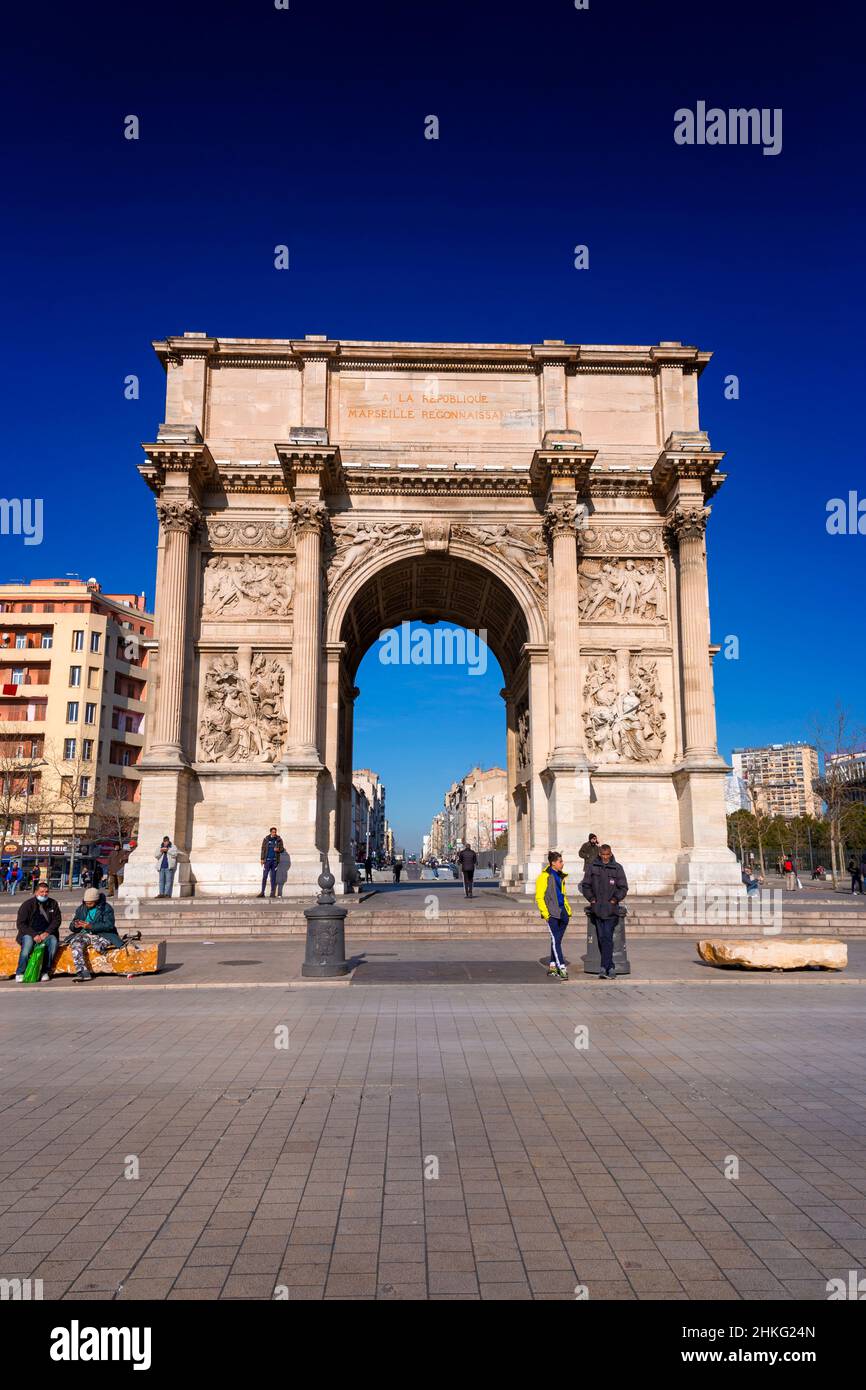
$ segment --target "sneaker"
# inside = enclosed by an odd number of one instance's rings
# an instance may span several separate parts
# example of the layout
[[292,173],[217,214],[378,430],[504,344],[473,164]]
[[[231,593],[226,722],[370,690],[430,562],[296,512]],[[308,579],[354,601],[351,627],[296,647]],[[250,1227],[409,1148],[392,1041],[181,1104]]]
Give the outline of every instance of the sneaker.
[[567,967],[563,966],[559,968],[558,974],[560,979],[564,980],[568,980],[568,972]]
[[608,971],[608,978],[612,979],[616,978],[616,969],[613,965]]
[[49,973],[43,973],[40,978],[40,982],[47,982],[50,978]]
[[15,981],[20,983],[24,981],[24,974],[16,974]]
[[559,974],[558,967],[554,964],[548,965],[548,976],[558,978]]
[[608,979],[607,974],[604,969],[600,969],[598,973],[598,979],[603,980]]
[[78,972],[72,976],[73,982],[83,982],[92,981],[93,977],[91,973],[87,972]]

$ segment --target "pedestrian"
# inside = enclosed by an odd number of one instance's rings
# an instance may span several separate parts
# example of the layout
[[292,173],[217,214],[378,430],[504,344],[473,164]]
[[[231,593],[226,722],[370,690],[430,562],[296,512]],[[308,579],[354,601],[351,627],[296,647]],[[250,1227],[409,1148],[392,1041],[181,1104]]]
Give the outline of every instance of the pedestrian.
[[264,898],[266,885],[269,877],[271,886],[270,893],[271,898],[276,897],[276,874],[284,848],[283,839],[279,836],[276,826],[271,826],[268,835],[263,838],[260,854],[262,870],[262,877],[261,890],[258,897]]
[[104,894],[94,887],[85,889],[82,902],[76,910],[70,925],[71,934],[69,941],[76,970],[73,980],[78,981],[92,980],[92,974],[89,970],[85,947],[102,954],[109,950],[122,947],[122,942],[116,930],[113,906],[108,903]]
[[164,836],[159,849],[155,852],[154,856],[158,866],[158,880],[159,890],[156,896],[160,898],[171,897],[175,872],[178,858],[178,851],[169,836]]
[[16,939],[20,947],[20,951],[15,976],[16,982],[22,982],[29,958],[35,945],[43,942],[45,947],[40,978],[42,982],[48,981],[58,945],[61,914],[57,902],[48,896],[48,885],[44,881],[34,890],[34,895],[22,903],[18,911]]
[[395,859],[393,863],[393,876],[395,884],[399,884],[403,866],[401,860]]
[[93,866],[91,880],[92,886],[100,889],[103,877],[103,870],[99,861],[95,859]]
[[81,867],[79,878],[79,886],[83,889],[90,887],[90,874],[86,867]]
[[783,868],[785,889],[793,892],[796,888],[796,873],[793,862],[790,857],[786,857],[783,862]]
[[759,886],[758,878],[746,867],[743,867],[741,876],[743,884],[746,888],[748,895],[752,895],[758,892]]
[[365,882],[369,884],[373,884],[373,878],[372,874],[373,866],[373,860],[372,855],[368,852],[364,860],[365,878]]
[[615,928],[619,914],[618,909],[628,891],[628,883],[622,866],[614,859],[610,844],[601,844],[598,856],[587,865],[580,887],[590,906],[590,915],[595,929],[601,957],[600,979],[613,979],[616,975],[613,959],[613,941]]
[[474,873],[477,863],[477,855],[472,849],[469,843],[457,854],[457,862],[463,875],[464,893],[467,898],[473,898]]
[[12,876],[10,882],[10,892],[14,895],[22,884],[23,880],[23,871],[20,864],[15,864],[11,870]]
[[563,938],[571,917],[571,910],[565,891],[565,874],[561,852],[551,850],[548,854],[548,865],[539,874],[535,888],[535,900],[540,912],[548,927],[551,940],[551,951],[548,966],[548,976],[568,980],[567,966],[562,951]]
[[862,895],[864,891],[863,882],[863,873],[860,865],[856,859],[852,856],[847,866],[847,870],[851,876],[851,893],[859,892]]
[[108,896],[114,896],[117,892],[123,877],[123,870],[128,858],[128,852],[123,850],[121,843],[117,841],[113,847],[109,855],[107,863],[108,883],[107,888]]
[[589,862],[590,862],[598,855],[598,836],[594,833],[590,833],[587,840],[579,849],[579,855],[582,861],[582,866],[584,870]]

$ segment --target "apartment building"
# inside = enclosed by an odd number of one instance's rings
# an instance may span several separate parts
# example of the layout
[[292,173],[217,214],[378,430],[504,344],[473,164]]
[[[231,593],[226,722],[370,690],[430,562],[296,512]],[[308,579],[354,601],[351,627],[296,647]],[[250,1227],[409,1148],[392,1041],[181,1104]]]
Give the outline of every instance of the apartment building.
[[353,770],[351,795],[352,837],[353,850],[356,860],[363,860],[369,852],[375,859],[391,854],[393,839],[385,813],[386,790],[378,773],[367,768]]
[[492,852],[496,838],[506,830],[508,821],[507,776],[505,769],[497,767],[482,769],[476,766],[459,781],[452,784],[444,798],[444,811],[439,813],[431,825],[431,838],[437,845],[442,843],[445,855],[468,843],[479,853]]
[[0,841],[17,847],[6,852],[25,854],[49,842],[60,852],[71,840],[74,822],[77,841],[129,837],[137,824],[147,687],[147,639],[153,635],[153,616],[145,610],[144,594],[105,594],[97,581],[66,577],[0,584]]
[[732,764],[735,775],[743,780],[755,809],[771,816],[777,815],[787,818],[820,815],[821,799],[814,786],[819,776],[818,754],[816,748],[806,743],[796,742],[732,750]]

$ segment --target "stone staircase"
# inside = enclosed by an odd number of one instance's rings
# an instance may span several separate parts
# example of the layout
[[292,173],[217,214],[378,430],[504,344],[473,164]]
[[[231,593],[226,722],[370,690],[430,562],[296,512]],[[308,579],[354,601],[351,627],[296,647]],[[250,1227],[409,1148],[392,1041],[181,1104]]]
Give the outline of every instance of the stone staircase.
[[[676,905],[672,897],[630,897],[626,928],[631,937],[760,936],[776,925],[782,929],[768,934],[792,936],[866,937],[866,898],[848,901],[840,894],[834,899],[781,901],[781,916],[774,922],[770,903],[743,902],[739,919],[722,923],[711,920],[675,920]],[[304,936],[307,927],[303,912],[308,900],[175,899],[170,903],[147,901],[139,906],[137,919],[125,918],[122,903],[118,912],[118,930],[140,929],[144,938],[258,937],[285,938]],[[427,939],[533,935],[541,929],[540,919],[532,902],[484,906],[483,895],[471,908],[444,910],[433,920],[422,909],[364,906],[355,899],[347,901],[346,937],[379,937]]]

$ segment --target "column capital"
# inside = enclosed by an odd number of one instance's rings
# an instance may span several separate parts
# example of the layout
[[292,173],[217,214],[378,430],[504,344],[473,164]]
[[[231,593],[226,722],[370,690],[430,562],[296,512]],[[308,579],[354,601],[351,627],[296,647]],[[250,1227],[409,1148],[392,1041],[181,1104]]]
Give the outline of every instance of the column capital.
[[549,503],[545,509],[543,521],[544,532],[548,539],[552,541],[556,538],[563,535],[572,535],[576,539],[579,522],[583,515],[583,509],[576,499],[569,499]]
[[184,498],[173,499],[162,497],[155,502],[158,517],[162,530],[184,532],[191,537],[203,522],[203,511],[192,499]]
[[685,540],[703,540],[711,508],[695,503],[676,506],[667,516],[664,529],[668,546],[674,546]]
[[305,500],[297,500],[289,503],[288,509],[291,516],[296,536],[308,533],[322,534],[328,515],[328,510],[324,503]]

